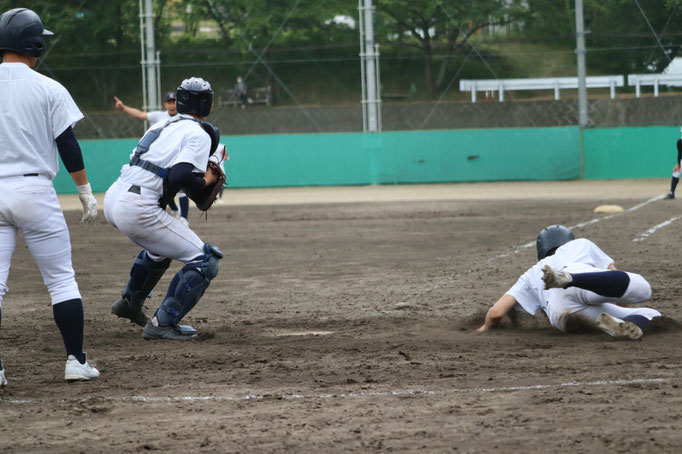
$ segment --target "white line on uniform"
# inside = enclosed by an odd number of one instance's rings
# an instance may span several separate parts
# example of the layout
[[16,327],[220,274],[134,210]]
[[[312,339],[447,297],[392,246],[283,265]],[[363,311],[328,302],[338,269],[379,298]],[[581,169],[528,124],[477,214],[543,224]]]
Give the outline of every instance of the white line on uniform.
[[633,239],[634,242],[642,241],[646,239],[658,230],[666,226],[671,224],[681,218],[680,216],[676,216],[669,219],[651,228],[645,232]]
[[[370,392],[344,393],[303,394],[288,393],[278,394],[250,394],[231,396],[189,396],[167,397],[126,396],[114,397],[102,397],[90,396],[89,399],[96,400],[124,402],[140,402],[144,403],[226,401],[271,400],[326,399],[367,398],[386,397],[424,396],[466,393],[512,392],[532,390],[555,389],[571,387],[622,386],[637,384],[645,384],[666,383],[671,381],[665,378],[637,378],[635,379],[601,380],[582,382],[576,381],[554,384],[545,384],[482,388],[460,388],[438,391],[409,389]],[[52,402],[83,402],[89,398],[81,396],[68,399],[4,399],[0,398],[0,402],[5,402],[13,404],[34,404]]]

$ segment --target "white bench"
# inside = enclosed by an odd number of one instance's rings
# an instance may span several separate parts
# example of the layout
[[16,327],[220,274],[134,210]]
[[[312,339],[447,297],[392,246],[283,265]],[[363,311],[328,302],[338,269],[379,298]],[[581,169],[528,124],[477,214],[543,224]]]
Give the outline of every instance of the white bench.
[[[514,79],[496,79],[460,80],[460,92],[471,91],[472,102],[476,102],[476,93],[479,91],[499,91],[499,102],[504,102],[504,91],[532,90],[554,90],[554,97],[556,101],[560,99],[559,93],[561,89],[578,89],[578,77],[559,77],[557,78],[536,78]],[[615,87],[624,87],[624,76],[620,75],[610,75],[608,76],[594,76],[586,77],[585,82],[587,88],[610,88],[610,95],[612,99],[615,98]]]
[[682,86],[682,74],[630,74],[628,77],[628,86],[636,86],[636,97],[639,98],[641,93],[641,86],[654,86],[654,96],[658,98],[659,92],[659,85],[676,86]]

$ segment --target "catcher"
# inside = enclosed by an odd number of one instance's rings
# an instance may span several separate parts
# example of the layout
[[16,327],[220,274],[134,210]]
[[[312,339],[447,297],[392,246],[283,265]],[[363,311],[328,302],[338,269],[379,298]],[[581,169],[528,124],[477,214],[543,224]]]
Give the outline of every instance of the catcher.
[[[112,313],[144,327],[143,334],[144,339],[186,340],[196,336],[196,329],[180,325],[180,321],[194,307],[218,272],[219,262],[223,255],[219,248],[203,241],[187,226],[164,210],[166,204],[180,190],[184,190],[200,209],[205,211],[210,208],[225,180],[214,153],[219,143],[218,129],[204,121],[212,107],[214,94],[209,83],[200,78],[193,77],[183,81],[177,90],[177,116],[154,125],[146,132],[131,155],[130,163],[123,166],[120,176],[107,192],[104,201],[104,214],[109,223],[144,248],[135,259],[130,272],[130,278],[120,299],[112,305]],[[165,297],[151,319],[143,312],[143,303],[170,265],[172,258],[185,264],[172,280]]]

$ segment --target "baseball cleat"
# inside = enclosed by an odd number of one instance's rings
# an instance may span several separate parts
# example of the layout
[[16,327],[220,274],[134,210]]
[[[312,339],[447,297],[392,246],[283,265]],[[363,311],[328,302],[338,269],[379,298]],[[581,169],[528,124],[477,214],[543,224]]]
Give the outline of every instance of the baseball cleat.
[[5,372],[1,360],[0,362],[0,387],[3,387],[7,385],[8,383],[5,376]]
[[81,364],[75,356],[69,354],[65,368],[65,380],[70,381],[90,380],[99,377],[100,373],[97,369],[89,365],[86,358],[85,363]]
[[142,310],[134,311],[130,308],[129,301],[124,295],[122,298],[118,300],[113,304],[111,308],[111,312],[121,318],[125,318],[130,320],[131,322],[143,327],[146,325],[149,318]]
[[170,325],[155,325],[151,318],[145,326],[143,332],[143,338],[146,340],[174,340],[185,341],[197,337],[196,331],[192,332],[183,331],[178,327]]
[[567,272],[563,271],[555,270],[549,265],[545,265],[542,269],[543,275],[542,279],[545,284],[545,290],[548,290],[552,288],[566,288],[573,280],[571,275]]
[[596,324],[597,327],[611,336],[618,339],[623,339],[640,340],[643,334],[641,329],[633,323],[619,320],[606,313],[602,313],[597,317]]
[[673,193],[669,193],[663,198],[669,200],[675,199],[675,197]]

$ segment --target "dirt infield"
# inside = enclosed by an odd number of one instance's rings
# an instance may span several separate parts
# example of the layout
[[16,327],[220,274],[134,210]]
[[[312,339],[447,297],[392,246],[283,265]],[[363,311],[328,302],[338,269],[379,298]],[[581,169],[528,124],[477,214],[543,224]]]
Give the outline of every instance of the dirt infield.
[[[655,199],[667,190],[666,179],[620,182],[518,183],[347,188],[313,188],[228,191],[225,205],[216,206],[204,221],[194,209],[189,222],[203,240],[219,245],[226,254],[219,274],[186,321],[200,330],[199,340],[185,343],[142,341],[141,329],[110,314],[110,307],[123,289],[138,248],[99,217],[93,225],[81,225],[78,210],[65,212],[72,236],[74,264],[85,305],[87,352],[103,373],[96,382],[68,384],[63,382],[63,348],[38,271],[22,240],[17,244],[2,312],[0,351],[10,385],[0,391],[0,452],[101,453],[147,452],[503,452],[640,452],[677,453],[682,451],[682,339],[679,271],[682,252],[679,236],[682,202]],[[575,234],[593,239],[624,269],[644,274],[653,286],[652,306],[671,317],[638,342],[618,342],[598,333],[567,335],[551,329],[546,319],[523,317],[519,327],[504,326],[490,333],[475,333],[487,308],[535,261],[533,242],[540,228],[553,223],[575,226]],[[147,312],[155,310],[179,264],[174,263],[155,291]],[[595,215],[592,210],[600,204],[620,204],[626,210],[618,215]],[[73,197],[62,198],[63,207],[78,206]]]

